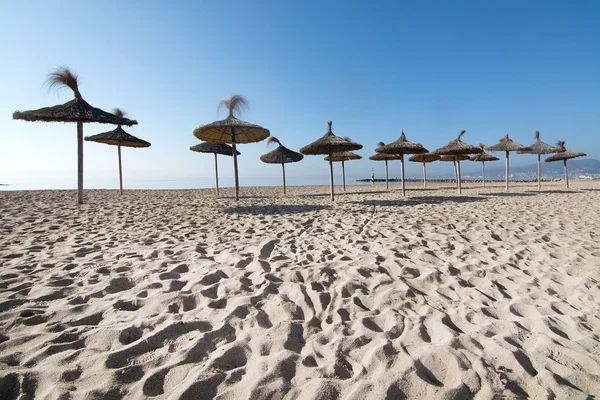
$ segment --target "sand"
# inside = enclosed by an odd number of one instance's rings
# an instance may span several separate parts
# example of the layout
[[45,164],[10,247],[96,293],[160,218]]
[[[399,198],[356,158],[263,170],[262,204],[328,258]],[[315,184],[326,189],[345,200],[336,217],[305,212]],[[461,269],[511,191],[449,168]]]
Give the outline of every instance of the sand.
[[350,186],[331,204],[327,187],[289,187],[285,197],[279,188],[241,188],[241,201],[234,202],[230,188],[217,200],[212,190],[168,191],[128,191],[120,198],[116,191],[86,191],[86,205],[76,206],[74,191],[0,192],[0,398],[56,398],[285,399],[481,399],[527,397],[548,399],[579,398],[600,394],[600,181],[573,181],[568,191],[559,183],[550,183],[538,194],[535,184],[513,186],[507,195],[500,184],[485,189],[467,183],[460,197],[450,185],[424,190],[409,184],[407,198],[401,198],[398,184],[386,191],[383,185]]

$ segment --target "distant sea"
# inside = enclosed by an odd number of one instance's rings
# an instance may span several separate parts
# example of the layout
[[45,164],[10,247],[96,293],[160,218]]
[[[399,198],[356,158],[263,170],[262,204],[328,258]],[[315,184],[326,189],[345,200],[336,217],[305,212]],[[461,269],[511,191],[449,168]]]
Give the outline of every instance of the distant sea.
[[[194,189],[211,188],[215,187],[215,178],[186,178],[184,179],[124,179],[124,189],[151,189],[159,190]],[[0,191],[29,190],[71,190],[76,189],[77,181],[74,177],[73,179],[40,180],[32,179],[1,182]],[[118,179],[109,180],[105,179],[100,180],[92,178],[84,178],[84,189],[118,189]],[[317,178],[311,177],[307,178],[287,177],[286,182],[287,186],[302,185],[329,185],[328,175],[322,178]],[[274,178],[245,178],[240,180],[240,186],[277,186],[282,185],[282,180]],[[219,187],[233,187],[234,183],[233,179],[225,179],[219,179]],[[356,177],[346,177],[346,185],[359,184]],[[342,184],[342,179],[336,177],[336,184]]]

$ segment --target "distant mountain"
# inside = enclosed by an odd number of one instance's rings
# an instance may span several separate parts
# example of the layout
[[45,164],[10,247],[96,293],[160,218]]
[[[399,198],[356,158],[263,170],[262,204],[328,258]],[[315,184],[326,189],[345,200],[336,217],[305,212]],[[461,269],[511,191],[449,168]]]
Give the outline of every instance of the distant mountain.
[[[583,176],[596,177],[600,177],[600,160],[584,158],[580,159],[572,159],[567,162],[568,168],[569,176],[574,177]],[[511,166],[510,170],[511,178],[516,179],[522,178],[524,179],[537,177],[537,163],[521,166]],[[542,158],[542,176],[551,178],[564,176],[564,169],[563,162],[544,162]],[[486,164],[486,176],[491,179],[504,177],[504,158],[493,164]],[[478,174],[481,173],[470,170],[466,173],[470,175],[474,172]]]

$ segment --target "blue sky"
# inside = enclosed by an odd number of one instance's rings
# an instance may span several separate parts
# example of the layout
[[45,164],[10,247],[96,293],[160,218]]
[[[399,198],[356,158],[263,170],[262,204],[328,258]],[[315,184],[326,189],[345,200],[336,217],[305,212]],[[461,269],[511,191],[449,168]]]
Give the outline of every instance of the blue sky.
[[[288,147],[296,150],[325,134],[327,120],[333,120],[334,132],[364,144],[363,160],[347,163],[348,178],[369,177],[372,166],[380,176],[384,165],[367,160],[379,141],[393,142],[403,129],[410,141],[421,142],[432,151],[454,138],[461,129],[466,129],[465,142],[493,144],[507,132],[517,143],[530,144],[537,129],[547,143],[566,140],[567,147],[600,159],[600,3],[596,1],[376,1],[180,1],[169,4],[157,1],[100,2],[60,1],[52,2],[3,2],[0,17],[0,88],[0,183],[74,188],[76,184],[76,129],[74,124],[13,122],[11,113],[17,109],[32,109],[72,100],[70,92],[49,92],[42,86],[48,73],[63,64],[80,74],[80,92],[90,104],[108,110],[120,106],[141,123],[127,131],[152,143],[149,149],[123,149],[125,187],[161,186],[156,181],[181,182],[181,186],[212,186],[213,158],[187,150],[199,141],[191,134],[195,127],[221,118],[216,105],[222,97],[240,93],[250,101],[250,108],[242,119],[265,126]],[[85,143],[85,187],[117,187],[117,158],[115,146]],[[280,168],[262,163],[257,157],[270,150],[265,142],[240,146],[240,184],[279,184]],[[288,166],[288,183],[327,183],[327,167],[321,157],[308,156],[300,163]],[[220,176],[224,186],[233,184],[231,158],[220,158]],[[107,125],[87,124],[83,134],[90,135],[112,129]],[[514,156],[513,165],[532,163],[532,157]],[[408,164],[407,175],[419,176],[421,166]],[[439,164],[431,167],[432,174],[451,167]]]

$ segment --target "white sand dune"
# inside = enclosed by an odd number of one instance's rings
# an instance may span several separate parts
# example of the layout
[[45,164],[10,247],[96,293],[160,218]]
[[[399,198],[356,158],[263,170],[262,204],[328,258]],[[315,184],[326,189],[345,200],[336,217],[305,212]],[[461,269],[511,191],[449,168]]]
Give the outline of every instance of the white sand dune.
[[544,399],[587,398],[600,392],[600,182],[573,182],[570,192],[555,183],[538,194],[533,185],[517,185],[506,195],[500,185],[483,189],[469,183],[461,197],[449,186],[426,191],[412,186],[404,199],[395,185],[388,192],[381,186],[352,186],[331,205],[325,187],[290,187],[288,196],[281,196],[279,188],[242,188],[242,200],[214,197],[213,191],[128,191],[121,199],[115,191],[87,191],[87,205],[75,206],[74,191],[0,192],[0,398],[83,398],[254,399],[479,399],[527,397]]

